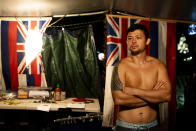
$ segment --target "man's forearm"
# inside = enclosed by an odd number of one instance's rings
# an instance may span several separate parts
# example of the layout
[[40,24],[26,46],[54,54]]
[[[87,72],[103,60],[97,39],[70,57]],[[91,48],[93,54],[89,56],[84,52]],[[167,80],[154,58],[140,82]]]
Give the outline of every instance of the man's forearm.
[[169,91],[165,89],[153,90],[149,90],[134,88],[125,87],[125,89],[126,91],[124,92],[130,95],[133,95],[145,100],[146,101],[150,102],[151,103],[159,103],[167,101],[169,101],[171,96],[170,95],[170,91]]
[[148,105],[150,103],[148,103],[140,98],[139,98],[135,96],[130,96],[132,97],[131,100],[132,101],[129,105],[128,103],[127,106],[132,107],[140,107]]
[[113,94],[114,102],[116,105],[122,105],[132,107],[132,108],[139,107],[143,106],[148,105],[148,102],[145,101],[140,98],[138,98],[138,97],[126,94],[121,91],[113,91],[112,94]]

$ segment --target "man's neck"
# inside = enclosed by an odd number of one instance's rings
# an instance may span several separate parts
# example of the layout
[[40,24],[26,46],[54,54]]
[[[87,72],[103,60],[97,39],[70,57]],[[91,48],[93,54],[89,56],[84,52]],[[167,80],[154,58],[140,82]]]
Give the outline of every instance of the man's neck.
[[146,53],[141,53],[137,55],[131,55],[130,57],[134,63],[140,65],[141,64],[145,64],[146,62],[146,56],[147,58]]

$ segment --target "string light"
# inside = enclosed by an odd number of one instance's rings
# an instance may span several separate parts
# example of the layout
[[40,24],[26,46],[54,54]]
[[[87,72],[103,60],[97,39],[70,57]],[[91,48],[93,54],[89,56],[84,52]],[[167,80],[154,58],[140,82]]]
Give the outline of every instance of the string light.
[[179,42],[177,46],[177,51],[178,49],[179,53],[184,53],[185,54],[189,53],[188,43],[187,45],[186,41],[186,37],[183,35],[182,35]]
[[192,60],[192,56],[191,56],[187,58],[184,58],[184,61],[191,61]]
[[98,52],[98,58],[101,62],[102,61],[106,58],[105,57],[104,53],[102,53],[98,51],[97,54]]

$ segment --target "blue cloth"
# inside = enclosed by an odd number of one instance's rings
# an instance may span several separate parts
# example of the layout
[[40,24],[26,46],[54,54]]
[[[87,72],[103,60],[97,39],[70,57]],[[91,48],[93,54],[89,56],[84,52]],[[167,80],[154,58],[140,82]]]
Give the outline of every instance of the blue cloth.
[[158,121],[156,120],[153,121],[149,123],[143,124],[135,124],[122,121],[118,120],[116,120],[116,126],[118,126],[131,129],[134,131],[146,130],[147,129],[154,127],[158,125]]

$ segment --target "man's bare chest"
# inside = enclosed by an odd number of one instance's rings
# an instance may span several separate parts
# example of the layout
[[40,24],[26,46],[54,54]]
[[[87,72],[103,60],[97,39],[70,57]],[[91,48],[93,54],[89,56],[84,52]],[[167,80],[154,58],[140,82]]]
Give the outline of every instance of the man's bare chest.
[[133,87],[135,88],[152,89],[156,82],[157,82],[158,76],[158,72],[155,67],[154,69],[152,66],[152,68],[148,67],[150,68],[128,68],[126,72],[125,73],[125,86]]

